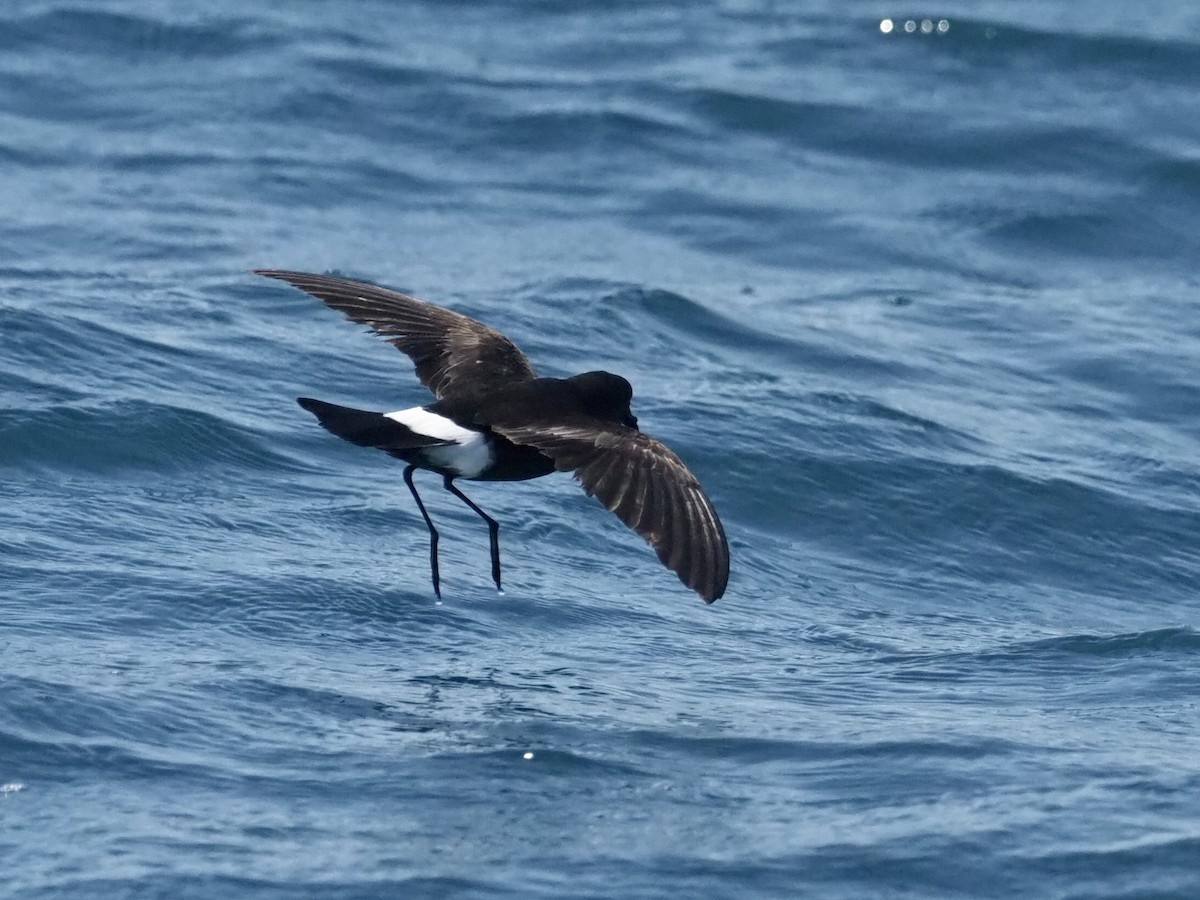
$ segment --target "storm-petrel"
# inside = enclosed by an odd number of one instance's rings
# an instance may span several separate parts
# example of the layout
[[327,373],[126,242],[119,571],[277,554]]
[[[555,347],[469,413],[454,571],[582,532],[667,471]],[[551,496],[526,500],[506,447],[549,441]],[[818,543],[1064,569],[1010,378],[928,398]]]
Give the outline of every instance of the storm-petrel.
[[652,546],[661,561],[708,604],[723,596],[729,573],[728,545],[721,522],[695,476],[669,447],[639,431],[630,407],[632,388],[623,377],[599,370],[565,378],[539,378],[523,353],[503,334],[463,315],[385,288],[331,276],[262,268],[254,273],[290,283],[383,337],[412,359],[418,378],[438,398],[433,404],[387,413],[362,411],[308,398],[298,400],[329,432],[358,445],[378,448],[407,463],[403,476],[429,529],[433,589],[439,597],[438,534],[412,481],[414,469],[428,469],[443,475],[443,485],[482,518],[489,528],[492,576],[498,590],[501,586],[498,523],[460,491],[454,480],[512,481],[529,479],[560,471],[572,471],[588,495],[593,495]]

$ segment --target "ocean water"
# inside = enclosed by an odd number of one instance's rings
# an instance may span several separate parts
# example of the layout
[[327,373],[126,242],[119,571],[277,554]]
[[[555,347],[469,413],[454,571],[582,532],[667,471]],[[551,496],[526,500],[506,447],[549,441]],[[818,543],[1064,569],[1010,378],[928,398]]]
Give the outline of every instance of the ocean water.
[[[10,0],[0,8],[0,889],[4,898],[695,897],[1200,897],[1200,8],[1188,3],[962,2],[931,12],[872,2],[453,3]],[[512,336],[544,375],[607,368],[631,379],[640,424],[687,459],[722,513],[733,555],[728,595],[707,608],[567,476],[466,488],[500,523],[507,593],[491,588],[483,524],[426,475],[424,496],[442,530],[443,603],[430,591],[426,533],[392,459],[332,439],[293,403],[298,394],[379,410],[428,402],[403,356],[299,292],[248,274],[256,266],[332,272],[396,287],[475,316]]]

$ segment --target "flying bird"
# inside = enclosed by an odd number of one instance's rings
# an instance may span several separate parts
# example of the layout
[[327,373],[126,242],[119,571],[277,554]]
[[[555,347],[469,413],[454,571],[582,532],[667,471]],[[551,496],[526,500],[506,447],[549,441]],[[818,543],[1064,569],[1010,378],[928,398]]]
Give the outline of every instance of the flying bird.
[[455,480],[522,481],[559,471],[572,472],[587,494],[591,494],[648,542],[663,563],[708,604],[724,594],[729,574],[728,545],[721,522],[695,476],[669,447],[641,432],[631,410],[632,388],[624,377],[598,370],[564,378],[540,378],[515,344],[500,332],[458,313],[391,290],[333,276],[261,268],[254,273],[291,284],[386,339],[412,360],[418,378],[437,398],[432,404],[386,413],[364,411],[309,398],[297,399],[332,434],[358,445],[380,449],[407,464],[402,475],[429,530],[432,584],[439,598],[438,533],[413,482],[413,471],[424,468],[442,475],[444,487],[488,524],[492,575],[498,591],[501,587],[498,523],[460,490]]

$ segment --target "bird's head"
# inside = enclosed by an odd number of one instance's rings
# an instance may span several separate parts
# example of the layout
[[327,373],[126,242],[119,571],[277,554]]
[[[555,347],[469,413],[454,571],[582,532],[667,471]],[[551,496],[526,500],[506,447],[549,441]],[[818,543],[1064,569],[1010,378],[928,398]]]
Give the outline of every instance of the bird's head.
[[573,376],[568,379],[575,387],[582,399],[585,409],[591,414],[601,419],[618,422],[627,427],[637,429],[638,421],[631,411],[632,387],[624,377],[602,371],[594,371]]

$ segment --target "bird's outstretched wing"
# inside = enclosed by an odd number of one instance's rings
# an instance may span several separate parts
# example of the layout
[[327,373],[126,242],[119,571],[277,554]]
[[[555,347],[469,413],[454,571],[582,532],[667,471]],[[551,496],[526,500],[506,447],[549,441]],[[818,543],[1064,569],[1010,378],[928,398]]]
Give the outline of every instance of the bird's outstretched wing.
[[419,380],[440,399],[467,399],[500,384],[535,378],[535,373],[529,361],[513,342],[499,332],[463,315],[388,289],[333,276],[260,268],[255,274],[284,281],[317,298],[383,337],[412,359]]
[[557,471],[573,471],[587,493],[598,499],[653,547],[662,563],[677,574],[684,584],[698,593],[709,604],[723,595],[729,576],[729,550],[722,524],[695,476],[669,447],[635,429],[579,415],[572,420],[551,423],[487,422],[495,431],[517,444],[535,447],[553,460]]

